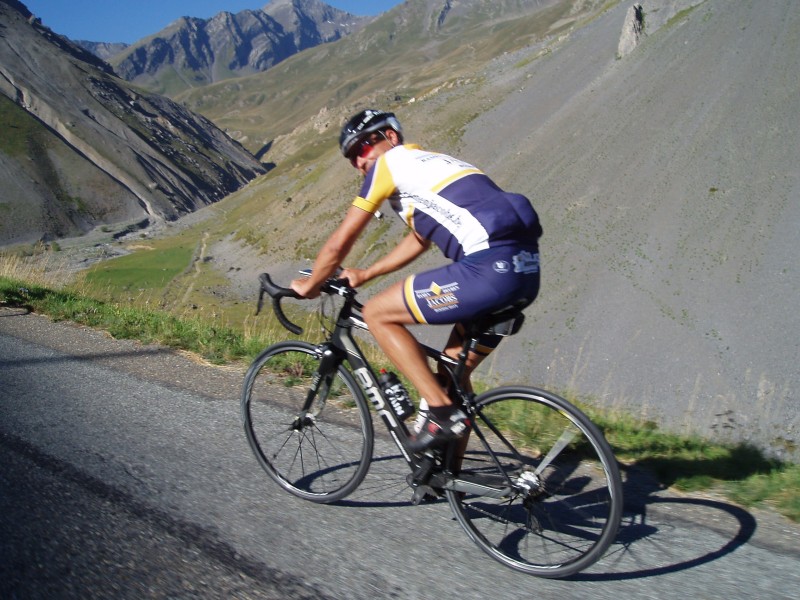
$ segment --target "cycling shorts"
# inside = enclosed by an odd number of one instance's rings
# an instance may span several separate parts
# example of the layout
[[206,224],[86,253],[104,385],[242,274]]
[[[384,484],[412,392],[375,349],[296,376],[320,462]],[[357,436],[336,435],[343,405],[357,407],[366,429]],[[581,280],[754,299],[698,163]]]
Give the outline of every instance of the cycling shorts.
[[[516,246],[502,246],[492,248],[469,255],[459,261],[428,271],[408,277],[404,283],[404,300],[407,308],[417,323],[434,324],[450,324],[467,322],[494,310],[498,310],[520,301],[526,306],[532,302],[538,293],[540,279],[538,251],[534,248],[527,249]],[[481,342],[491,349],[500,341],[486,339]]]

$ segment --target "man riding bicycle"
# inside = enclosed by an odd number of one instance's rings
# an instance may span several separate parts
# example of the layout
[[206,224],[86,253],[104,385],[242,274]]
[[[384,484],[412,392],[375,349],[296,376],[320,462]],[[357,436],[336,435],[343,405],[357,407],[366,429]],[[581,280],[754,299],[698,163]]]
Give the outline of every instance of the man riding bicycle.
[[[366,179],[345,217],[320,250],[309,278],[295,279],[290,286],[300,297],[313,298],[319,295],[320,286],[340,267],[368,222],[386,199],[411,230],[394,249],[366,269],[346,268],[341,274],[354,287],[406,266],[435,243],[453,263],[405,278],[366,301],[362,315],[381,349],[415,387],[429,408],[410,447],[414,452],[462,436],[469,426],[467,416],[452,402],[437,376],[432,372],[417,341],[405,326],[416,324],[455,324],[444,352],[455,358],[462,349],[464,329],[460,324],[511,305],[525,307],[535,300],[540,285],[538,239],[543,233],[535,210],[523,195],[505,192],[476,167],[453,157],[423,150],[416,144],[404,144],[401,125],[393,113],[367,109],[354,116],[343,126],[339,142],[342,153]],[[466,378],[498,344],[501,337],[485,335],[467,360]]]

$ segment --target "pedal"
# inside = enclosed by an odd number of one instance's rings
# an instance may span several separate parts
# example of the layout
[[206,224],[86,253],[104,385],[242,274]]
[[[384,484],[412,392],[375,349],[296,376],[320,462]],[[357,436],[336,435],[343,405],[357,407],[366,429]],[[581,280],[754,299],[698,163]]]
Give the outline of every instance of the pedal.
[[426,454],[414,471],[406,476],[406,480],[409,486],[413,489],[412,504],[418,505],[424,501],[436,501],[441,496],[435,489],[428,484],[435,473],[436,461],[434,456],[430,454]]

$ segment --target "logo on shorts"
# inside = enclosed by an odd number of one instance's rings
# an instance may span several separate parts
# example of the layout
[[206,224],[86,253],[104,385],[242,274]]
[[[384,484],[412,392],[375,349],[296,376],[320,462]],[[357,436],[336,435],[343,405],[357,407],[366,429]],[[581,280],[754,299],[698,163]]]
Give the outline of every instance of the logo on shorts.
[[430,288],[421,290],[415,290],[416,298],[426,301],[427,307],[435,312],[441,312],[453,309],[458,307],[459,301],[455,294],[459,289],[459,285],[455,282],[439,286],[436,282],[432,282]]
[[531,253],[527,251],[523,251],[513,257],[514,267],[514,272],[526,274],[527,273],[535,273],[539,272],[539,253]]
[[493,269],[498,273],[507,273],[510,269],[510,265],[507,261],[503,260],[497,260],[499,261],[494,261],[493,265]]

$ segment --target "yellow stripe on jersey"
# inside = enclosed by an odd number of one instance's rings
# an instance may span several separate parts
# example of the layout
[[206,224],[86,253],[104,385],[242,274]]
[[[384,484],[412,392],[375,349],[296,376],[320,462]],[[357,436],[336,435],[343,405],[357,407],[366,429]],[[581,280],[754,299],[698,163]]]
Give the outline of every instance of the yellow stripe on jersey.
[[363,210],[373,214],[379,209],[380,203],[369,202],[368,200],[358,196],[353,200],[352,205]]
[[408,226],[412,229],[414,229],[414,224],[413,220],[414,214],[414,204],[409,202],[408,208],[404,217],[404,219]]
[[465,169],[454,174],[440,182],[432,188],[432,191],[437,193],[452,183],[462,178],[472,174],[482,174],[482,170],[475,168]]
[[370,187],[366,193],[366,197],[359,196],[353,201],[353,205],[374,214],[379,208],[383,201],[395,193],[396,185],[385,159],[382,155],[375,164]]
[[427,322],[421,311],[419,309],[416,302],[413,286],[414,276],[412,275],[407,278],[404,283],[404,295],[407,306],[413,318],[420,324],[426,324]]

